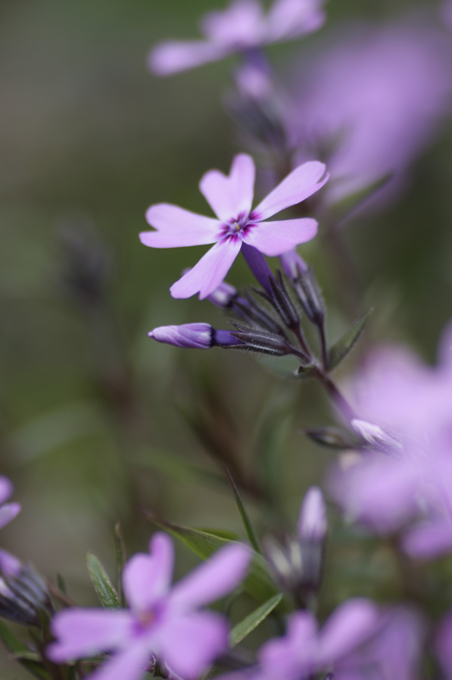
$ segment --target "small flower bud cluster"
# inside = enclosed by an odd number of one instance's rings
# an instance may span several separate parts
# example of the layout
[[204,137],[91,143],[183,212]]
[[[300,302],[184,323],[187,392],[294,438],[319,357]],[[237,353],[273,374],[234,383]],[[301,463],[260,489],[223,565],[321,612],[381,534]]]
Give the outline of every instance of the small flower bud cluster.
[[53,611],[50,600],[44,581],[31,566],[23,565],[14,556],[10,556],[9,566],[5,565],[5,559],[2,559],[2,570],[3,578],[0,578],[0,616],[19,624],[37,626],[39,625],[41,612],[49,614]]

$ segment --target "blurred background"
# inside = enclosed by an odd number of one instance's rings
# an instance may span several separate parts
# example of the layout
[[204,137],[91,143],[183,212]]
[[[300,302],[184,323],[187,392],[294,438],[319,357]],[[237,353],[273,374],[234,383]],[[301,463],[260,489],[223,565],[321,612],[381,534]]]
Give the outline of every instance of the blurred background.
[[[183,269],[196,263],[204,249],[152,250],[141,245],[137,234],[146,228],[145,209],[154,202],[171,202],[208,215],[197,185],[202,174],[213,166],[227,171],[234,153],[242,148],[225,106],[235,57],[164,79],[148,73],[146,56],[154,43],[171,38],[196,38],[199,15],[225,3],[209,0],[82,0],[0,1],[0,229],[0,472],[12,478],[23,513],[2,532],[2,545],[49,577],[64,574],[70,595],[82,605],[95,604],[85,564],[87,550],[92,550],[114,574],[113,525],[120,520],[128,551],[145,550],[152,528],[139,511],[144,506],[180,524],[243,532],[232,493],[223,480],[222,459],[233,459],[250,493],[244,495],[259,527],[263,522],[254,490],[252,468],[279,470],[284,493],[280,509],[288,525],[295,524],[302,495],[310,484],[319,482],[331,455],[311,444],[300,432],[302,428],[334,423],[335,416],[317,385],[279,379],[274,370],[250,355],[222,351],[190,352],[157,344],[145,334],[155,326],[201,321],[226,329],[226,320],[208,302],[172,300],[167,290]],[[439,333],[452,314],[452,130],[446,105],[450,76],[438,114],[425,141],[411,159],[402,188],[377,208],[356,215],[341,231],[363,289],[357,313],[376,308],[367,334],[374,341],[404,341],[433,363]],[[412,0],[368,0],[362,2],[330,0],[326,27],[307,39],[268,48],[276,72],[302,101],[299,86],[319,52],[327,50],[348,23],[379,27],[428,10],[434,39],[447,46],[452,39],[437,3],[415,5]],[[347,326],[335,271],[318,238],[300,251],[314,265],[329,308],[328,335],[336,338]],[[250,280],[244,263],[238,259],[227,280],[238,286]],[[0,649],[2,678],[20,678],[20,672]],[[178,546],[178,576],[197,561],[185,548]],[[353,356],[337,378],[353,369]],[[265,173],[256,193],[263,195]]]

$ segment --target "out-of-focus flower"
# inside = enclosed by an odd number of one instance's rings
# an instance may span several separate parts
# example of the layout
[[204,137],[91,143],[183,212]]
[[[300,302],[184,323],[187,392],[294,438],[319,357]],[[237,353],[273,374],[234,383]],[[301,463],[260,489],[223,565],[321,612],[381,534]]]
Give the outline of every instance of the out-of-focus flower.
[[242,343],[228,331],[222,330],[217,330],[208,324],[204,323],[192,323],[178,326],[175,325],[155,328],[154,330],[148,333],[148,336],[160,342],[183,348],[194,349],[208,349],[214,346],[235,346]]
[[324,671],[365,642],[376,630],[380,616],[378,608],[369,600],[362,598],[349,599],[337,608],[319,631],[314,615],[307,611],[299,611],[291,615],[285,637],[271,640],[262,646],[258,654],[258,665],[251,669],[226,676],[221,676],[221,680],[274,680],[278,678],[286,680],[304,680],[319,672]]
[[124,590],[130,610],[66,609],[54,618],[52,629],[57,641],[48,647],[48,656],[56,663],[96,655],[102,652],[114,651],[112,658],[90,677],[97,680],[136,680],[144,674],[152,656],[156,655],[177,673],[188,679],[197,678],[215,658],[227,648],[228,640],[227,624],[221,616],[213,612],[197,611],[203,606],[222,597],[238,585],[245,575],[252,554],[245,545],[235,544],[224,548],[188,576],[170,588],[174,554],[172,542],[164,533],[156,533],[150,541],[150,555],[140,554],[133,556],[124,568],[123,577]]
[[14,488],[9,479],[3,476],[0,476],[0,529],[14,519],[20,511],[21,507],[19,503],[6,503],[13,493]]
[[169,204],[151,205],[146,214],[147,222],[158,231],[141,232],[140,239],[144,245],[157,248],[167,248],[211,244],[215,244],[192,269],[171,287],[171,295],[176,298],[187,298],[198,292],[202,300],[215,291],[222,282],[243,245],[248,246],[268,256],[277,256],[304,242],[311,240],[317,233],[318,224],[315,219],[303,218],[275,221],[265,221],[270,217],[291,206],[298,204],[319,190],[328,180],[324,165],[313,160],[298,167],[285,178],[255,209],[251,211],[254,192],[255,168],[252,158],[244,153],[234,157],[229,177],[217,170],[212,170],[205,174],[200,183],[200,190],[216,214],[217,219],[201,216]]
[[317,57],[310,57],[307,70],[297,69],[297,100],[290,116],[289,127],[293,145],[300,148],[299,160],[306,160],[313,156],[326,158],[332,179],[325,199],[333,203],[370,185],[390,173],[402,174],[416,156],[430,143],[442,118],[449,108],[452,83],[450,76],[451,64],[451,41],[439,31],[407,20],[404,24],[382,27],[359,25],[346,31],[335,40],[331,39],[330,46]]
[[22,564],[18,558],[1,550],[0,561],[1,576],[0,581],[0,616],[22,625],[31,625],[38,626],[40,622],[40,612],[50,614],[54,612],[45,583],[38,573],[31,566]]
[[448,28],[452,28],[452,0],[445,0],[441,6],[440,11],[442,19]]
[[413,680],[418,677],[419,664],[422,657],[422,645],[425,634],[423,621],[417,611],[407,607],[395,607],[382,613],[376,634],[364,645],[343,659],[335,668],[335,679],[340,680],[364,680],[369,677],[390,680]]
[[338,466],[330,476],[330,491],[351,519],[364,522],[375,530],[384,533],[400,530],[409,520],[420,518],[422,523],[408,530],[402,543],[409,554],[421,557],[432,557],[452,547],[452,509],[450,481],[452,477],[452,353],[452,326],[448,326],[440,344],[439,361],[436,367],[425,366],[412,352],[400,347],[388,347],[374,350],[368,357],[364,367],[352,380],[348,388],[361,420],[354,421],[355,428],[373,448],[374,452],[366,453],[352,465]]
[[266,16],[258,0],[234,0],[225,10],[211,12],[204,16],[201,23],[201,30],[205,37],[203,41],[182,41],[166,42],[156,46],[151,52],[149,58],[149,68],[157,75],[164,76],[199,66],[205,63],[219,60],[233,53],[244,52],[258,48],[270,43],[291,40],[319,29],[325,20],[325,15],[322,8],[323,0],[276,0]]
[[320,543],[324,540],[328,527],[325,504],[321,490],[317,487],[311,487],[306,494],[300,510],[300,515],[298,525],[298,535],[301,542],[315,542]]

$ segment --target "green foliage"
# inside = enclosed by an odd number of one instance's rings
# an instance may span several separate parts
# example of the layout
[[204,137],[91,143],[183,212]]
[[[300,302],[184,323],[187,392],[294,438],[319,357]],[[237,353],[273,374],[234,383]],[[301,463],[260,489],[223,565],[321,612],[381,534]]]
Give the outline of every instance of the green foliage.
[[364,329],[374,309],[370,309],[369,311],[362,315],[340,339],[329,349],[328,356],[328,362],[329,370],[332,371],[344,360],[356,343]]
[[116,609],[120,607],[120,602],[118,594],[111,582],[110,579],[103,566],[96,556],[92,553],[88,553],[87,558],[87,565],[90,576],[95,589],[101,603],[107,609]]
[[52,680],[40,661],[40,656],[36,653],[29,650],[10,630],[4,623],[0,621],[0,637],[6,648],[17,661],[32,675],[40,680]]
[[234,647],[246,637],[266,619],[272,611],[276,608],[283,598],[283,594],[281,593],[271,598],[266,602],[255,610],[232,629],[230,633],[230,643],[231,647]]

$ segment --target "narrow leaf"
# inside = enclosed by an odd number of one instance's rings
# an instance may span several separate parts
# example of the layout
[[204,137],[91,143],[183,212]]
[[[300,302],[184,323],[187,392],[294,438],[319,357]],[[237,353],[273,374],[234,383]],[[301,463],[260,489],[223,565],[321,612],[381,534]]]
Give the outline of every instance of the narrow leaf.
[[0,621],[0,637],[6,648],[12,655],[28,672],[41,680],[50,680],[50,676],[39,661],[35,660],[30,651],[9,629],[4,623]]
[[329,349],[328,356],[328,363],[330,371],[334,370],[343,360],[351,350],[359,338],[365,327],[373,311],[373,308],[359,318],[347,332]]
[[231,648],[235,646],[251,633],[254,629],[258,627],[277,606],[283,598],[283,594],[279,593],[270,599],[254,611],[239,623],[231,630],[229,639]]
[[257,553],[262,554],[262,552],[247,512],[231,474],[226,467],[226,473],[232,488],[239,511],[241,516],[248,539],[254,549]]
[[[216,550],[235,542],[208,532],[174,524],[144,509],[144,516],[161,529],[176,537],[180,540],[201,559],[207,560]],[[243,583],[243,589],[260,602],[265,602],[279,592],[269,576],[266,561],[261,555],[254,553],[248,575]]]
[[103,566],[96,556],[92,553],[88,553],[87,558],[87,565],[90,576],[97,594],[103,606],[107,609],[116,609],[120,607],[120,603],[118,595],[110,580],[110,579]]

